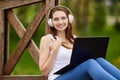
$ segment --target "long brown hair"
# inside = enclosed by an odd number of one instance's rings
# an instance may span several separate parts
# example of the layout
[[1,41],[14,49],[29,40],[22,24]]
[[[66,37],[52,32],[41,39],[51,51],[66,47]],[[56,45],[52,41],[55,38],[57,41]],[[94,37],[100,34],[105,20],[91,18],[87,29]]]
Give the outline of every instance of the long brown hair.
[[[67,18],[69,14],[72,15],[71,11],[67,8],[64,6],[59,6],[61,5],[57,6],[56,6],[50,10],[49,14],[49,18],[51,18],[52,20],[53,14],[54,12],[59,11],[63,11],[67,16]],[[73,33],[72,24],[70,23],[68,23],[68,26],[65,31],[65,36],[67,40],[71,43],[75,42],[74,41],[74,38]],[[56,36],[57,35],[57,31],[54,27],[50,27],[49,25],[48,30],[48,34],[53,34],[51,35]],[[68,20],[69,20],[69,19],[68,18]]]

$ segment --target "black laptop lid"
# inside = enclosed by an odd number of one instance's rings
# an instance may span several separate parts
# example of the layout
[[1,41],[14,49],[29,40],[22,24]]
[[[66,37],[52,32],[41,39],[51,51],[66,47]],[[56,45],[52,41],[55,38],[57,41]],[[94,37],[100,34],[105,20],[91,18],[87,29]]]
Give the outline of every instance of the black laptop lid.
[[76,38],[74,43],[72,55],[70,63],[71,65],[75,66],[89,59],[97,59],[95,58],[101,57],[105,58],[108,45],[109,39],[109,37],[83,37],[81,38]]

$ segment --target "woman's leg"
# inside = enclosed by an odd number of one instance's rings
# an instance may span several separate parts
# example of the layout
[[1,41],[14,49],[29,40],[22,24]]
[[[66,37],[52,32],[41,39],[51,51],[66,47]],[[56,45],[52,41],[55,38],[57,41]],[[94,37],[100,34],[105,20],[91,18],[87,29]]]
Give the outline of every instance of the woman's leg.
[[88,74],[86,69],[87,69],[86,65],[87,67],[87,62],[89,61],[86,61],[84,62],[83,63],[79,65],[75,68],[63,74],[56,79],[54,80],[89,80],[90,78],[89,74]]
[[75,68],[74,69],[67,72],[56,79],[54,80],[89,80],[90,79],[90,75],[94,80],[118,80],[116,79],[110,74],[105,71],[95,60],[91,59],[88,60],[79,65]]
[[109,62],[102,58],[99,58],[95,60],[109,73],[113,76],[115,77],[119,80],[120,80],[120,70],[118,69],[110,63]]

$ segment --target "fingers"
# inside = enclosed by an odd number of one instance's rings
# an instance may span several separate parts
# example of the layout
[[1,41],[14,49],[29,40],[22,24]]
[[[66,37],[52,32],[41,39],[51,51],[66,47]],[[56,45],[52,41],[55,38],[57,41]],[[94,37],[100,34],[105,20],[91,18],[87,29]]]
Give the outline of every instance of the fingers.
[[61,42],[61,39],[57,36],[56,35],[56,40],[60,42]]
[[61,39],[57,36],[54,37],[56,37],[56,41],[54,43],[55,48],[56,47],[60,47],[62,43]]

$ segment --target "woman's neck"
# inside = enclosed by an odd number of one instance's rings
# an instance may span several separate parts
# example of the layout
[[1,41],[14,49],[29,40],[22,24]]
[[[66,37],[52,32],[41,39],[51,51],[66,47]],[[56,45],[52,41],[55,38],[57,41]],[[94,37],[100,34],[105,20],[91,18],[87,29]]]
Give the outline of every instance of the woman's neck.
[[65,32],[59,32],[57,33],[58,37],[60,37],[62,39],[66,39],[65,34]]

